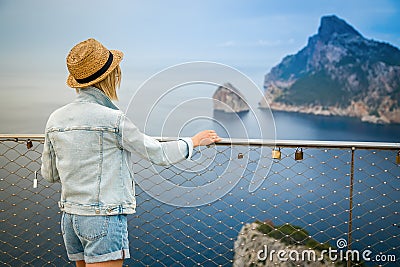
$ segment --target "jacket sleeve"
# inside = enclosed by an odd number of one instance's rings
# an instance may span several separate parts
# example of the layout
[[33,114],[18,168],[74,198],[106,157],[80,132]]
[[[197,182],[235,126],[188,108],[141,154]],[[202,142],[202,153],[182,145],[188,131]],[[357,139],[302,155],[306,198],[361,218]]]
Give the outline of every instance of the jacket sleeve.
[[41,166],[41,173],[42,177],[46,179],[47,181],[52,183],[56,182],[60,180],[58,171],[56,167],[56,158],[54,150],[52,145],[47,134],[46,133],[45,140],[43,150],[41,158],[42,163]]
[[149,159],[152,163],[165,166],[173,164],[183,160],[191,158],[193,151],[193,144],[191,138],[182,138],[176,141],[165,142],[161,142],[152,137],[144,134],[124,115],[122,115],[120,126],[122,145],[124,149],[131,152],[135,152],[144,158]]

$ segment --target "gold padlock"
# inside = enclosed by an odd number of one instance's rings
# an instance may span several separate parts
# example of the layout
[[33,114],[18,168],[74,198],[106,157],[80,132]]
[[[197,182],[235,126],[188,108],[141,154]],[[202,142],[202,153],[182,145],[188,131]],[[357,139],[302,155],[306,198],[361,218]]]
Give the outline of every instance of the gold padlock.
[[396,164],[400,164],[400,150],[399,150],[396,157]]
[[276,148],[272,150],[272,158],[275,159],[281,159],[281,153],[280,148],[276,149]]
[[297,148],[295,152],[295,160],[303,160],[303,152],[302,148]]

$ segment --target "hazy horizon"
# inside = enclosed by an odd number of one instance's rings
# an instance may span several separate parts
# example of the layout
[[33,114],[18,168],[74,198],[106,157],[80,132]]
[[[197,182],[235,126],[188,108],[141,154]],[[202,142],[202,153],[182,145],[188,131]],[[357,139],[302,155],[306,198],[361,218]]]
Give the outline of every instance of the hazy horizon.
[[196,2],[174,1],[153,1],[149,2],[133,1],[53,1],[49,0],[33,1],[24,0],[20,1],[0,0],[0,32],[3,36],[0,51],[1,62],[0,103],[2,110],[0,117],[1,133],[29,133],[33,126],[39,125],[34,129],[44,129],[45,121],[52,110],[72,100],[75,96],[74,90],[67,87],[65,81],[67,74],[65,58],[70,48],[78,42],[91,37],[98,39],[109,49],[117,49],[124,52],[124,59],[121,65],[123,72],[120,106],[124,110],[129,100],[129,96],[149,77],[159,71],[172,65],[193,61],[210,61],[228,65],[239,70],[253,80],[256,85],[262,88],[264,75],[287,55],[295,54],[306,45],[309,37],[317,33],[321,17],[333,14],[345,20],[366,38],[389,43],[400,48],[400,2],[394,0],[376,1],[336,1],[332,2],[316,0],[299,2],[286,0],[280,1],[206,1]]

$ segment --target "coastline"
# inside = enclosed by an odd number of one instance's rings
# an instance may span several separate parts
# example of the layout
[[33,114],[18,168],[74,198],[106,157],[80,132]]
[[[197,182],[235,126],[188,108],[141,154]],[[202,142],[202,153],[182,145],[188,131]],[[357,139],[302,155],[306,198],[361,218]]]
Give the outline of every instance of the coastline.
[[322,106],[295,106],[278,103],[274,103],[267,107],[265,104],[260,103],[259,109],[270,109],[273,111],[285,112],[290,113],[297,113],[329,117],[352,118],[356,119],[361,122],[373,124],[384,125],[400,125],[400,113],[399,115],[398,122],[396,121],[394,122],[385,117],[378,117],[374,115],[364,114],[356,111],[351,105],[346,109],[331,107],[326,108]]

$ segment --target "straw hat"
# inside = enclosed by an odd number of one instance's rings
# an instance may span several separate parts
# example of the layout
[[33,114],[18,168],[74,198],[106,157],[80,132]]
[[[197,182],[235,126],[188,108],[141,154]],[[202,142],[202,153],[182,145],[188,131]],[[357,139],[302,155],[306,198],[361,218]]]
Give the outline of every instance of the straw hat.
[[123,58],[123,54],[121,51],[113,50],[109,50],[96,40],[91,38],[74,46],[69,53],[66,59],[67,67],[69,71],[69,75],[66,82],[69,87],[76,88],[81,88],[89,86],[101,81],[113,70],[116,68]]

